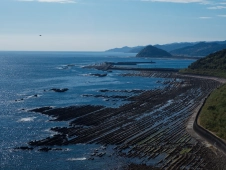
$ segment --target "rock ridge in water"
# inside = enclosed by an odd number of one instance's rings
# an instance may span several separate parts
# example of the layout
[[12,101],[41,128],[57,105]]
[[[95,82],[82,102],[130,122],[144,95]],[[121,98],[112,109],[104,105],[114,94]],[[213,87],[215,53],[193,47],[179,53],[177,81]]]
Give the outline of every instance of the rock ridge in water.
[[59,89],[57,88],[52,88],[51,91],[58,92],[65,92],[69,90],[68,88]]

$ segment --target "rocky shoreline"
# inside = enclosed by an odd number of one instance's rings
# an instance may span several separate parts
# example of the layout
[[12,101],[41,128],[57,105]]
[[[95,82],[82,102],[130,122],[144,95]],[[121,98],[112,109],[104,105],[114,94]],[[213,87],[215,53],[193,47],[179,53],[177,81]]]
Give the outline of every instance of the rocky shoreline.
[[[226,166],[225,156],[216,150],[217,155],[210,149],[205,147],[204,145],[189,135],[186,130],[186,124],[196,107],[200,104],[201,100],[213,90],[221,85],[218,81],[185,76],[173,72],[151,71],[146,71],[140,72],[136,71],[124,74],[122,76],[160,77],[168,79],[165,82],[165,88],[146,90],[134,91],[133,95],[123,98],[129,102],[116,108],[93,105],[72,106],[61,108],[54,108],[49,106],[30,110],[30,112],[37,112],[52,117],[51,121],[68,121],[68,127],[54,127],[50,130],[57,132],[56,135],[36,141],[30,141],[27,149],[32,148],[47,151],[55,150],[52,147],[84,143],[82,144],[100,144],[106,148],[95,154],[90,154],[90,160],[94,160],[96,156],[101,157],[109,156],[106,151],[110,146],[115,146],[114,151],[116,155],[130,159],[137,158],[143,163],[141,167],[145,169],[149,162],[153,162],[152,167],[163,169],[217,169]],[[103,93],[110,91],[107,89],[101,89],[99,94],[104,97]],[[131,169],[139,165],[129,165],[127,169]]]
[[115,63],[109,62],[106,62],[102,63],[93,65],[85,66],[82,68],[95,69],[105,71],[118,70],[122,70],[139,71],[149,71],[166,72],[178,72],[179,70],[180,69],[170,68],[155,68],[157,67],[149,68],[143,68],[135,67],[131,67],[131,65],[144,64],[151,64],[155,62],[121,62]]

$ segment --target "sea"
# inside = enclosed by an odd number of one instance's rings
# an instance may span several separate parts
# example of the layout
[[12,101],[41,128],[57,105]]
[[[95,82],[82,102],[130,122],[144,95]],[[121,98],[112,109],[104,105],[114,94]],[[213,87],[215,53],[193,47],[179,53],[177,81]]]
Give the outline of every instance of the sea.
[[[57,170],[85,170],[120,169],[132,161],[125,158],[117,156],[103,157],[92,160],[88,159],[90,153],[96,148],[101,147],[97,144],[81,144],[62,146],[63,150],[59,150],[46,152],[42,152],[35,150],[20,150],[14,148],[22,146],[28,146],[28,142],[34,140],[39,140],[55,134],[50,128],[68,126],[68,121],[63,121],[59,122],[55,121],[50,121],[50,117],[38,113],[30,112],[31,109],[47,106],[60,107],[86,105],[103,105],[109,107],[118,107],[126,103],[126,101],[120,100],[105,100],[104,98],[88,97],[87,96],[97,94],[99,90],[108,89],[116,92],[122,90],[148,90],[156,88],[162,88],[163,85],[156,83],[163,78],[152,78],[135,76],[127,77],[121,75],[125,73],[130,73],[134,71],[125,71],[115,70],[111,72],[107,72],[107,75],[103,77],[93,76],[96,74],[102,74],[106,72],[98,70],[83,67],[107,62],[148,62],[152,61],[155,62],[151,64],[145,63],[136,65],[136,67],[143,68],[187,68],[189,64],[195,61],[191,59],[159,59],[137,58],[135,53],[90,52],[60,52],[8,51],[1,51],[0,54],[0,170],[44,170],[50,168]],[[69,90],[63,93],[58,93],[51,90],[53,88],[66,88]],[[113,149],[108,149],[109,155],[114,155]]]

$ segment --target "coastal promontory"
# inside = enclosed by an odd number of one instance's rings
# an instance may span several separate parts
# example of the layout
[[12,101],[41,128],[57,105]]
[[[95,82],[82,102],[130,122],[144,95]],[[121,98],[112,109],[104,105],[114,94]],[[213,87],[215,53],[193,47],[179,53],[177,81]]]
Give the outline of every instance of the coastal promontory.
[[136,57],[171,57],[172,55],[166,51],[158,48],[151,45],[149,45],[147,46],[136,55]]
[[226,72],[225,74],[226,68],[226,49],[220,51],[218,51],[200,59],[190,65],[187,69],[181,70],[182,73],[196,74],[203,75],[213,76],[222,77],[226,78]]

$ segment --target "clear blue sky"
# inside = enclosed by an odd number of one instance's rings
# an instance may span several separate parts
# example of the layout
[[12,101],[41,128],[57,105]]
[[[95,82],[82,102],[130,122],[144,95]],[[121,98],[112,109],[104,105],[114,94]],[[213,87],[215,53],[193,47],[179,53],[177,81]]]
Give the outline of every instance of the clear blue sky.
[[226,40],[226,0],[0,0],[0,50],[45,50],[96,51],[100,51],[116,47],[155,44],[162,44],[176,42],[211,41],[220,40]]

